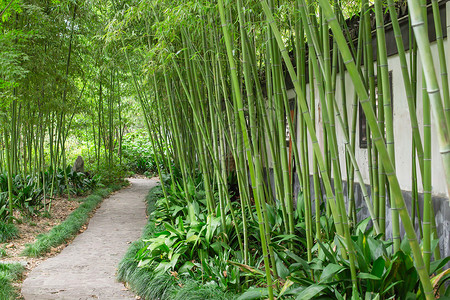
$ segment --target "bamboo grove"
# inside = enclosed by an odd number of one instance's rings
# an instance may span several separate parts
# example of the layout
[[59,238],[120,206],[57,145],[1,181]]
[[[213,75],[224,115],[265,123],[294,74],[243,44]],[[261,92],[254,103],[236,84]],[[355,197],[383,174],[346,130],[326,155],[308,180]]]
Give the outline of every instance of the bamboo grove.
[[[279,296],[292,284],[292,278],[279,273],[279,243],[285,245],[285,251],[297,253],[312,263],[326,243],[336,250],[348,266],[351,283],[347,294],[355,299],[363,296],[361,263],[354,237],[360,221],[355,200],[356,186],[361,189],[370,220],[371,236],[390,241],[389,251],[396,254],[408,241],[420,282],[421,298],[434,299],[435,281],[430,278],[430,263],[441,260],[431,195],[431,147],[439,147],[441,155],[432,159],[442,161],[448,192],[450,180],[449,94],[446,57],[438,1],[383,2],[379,0],[357,2],[244,0],[214,2],[200,1],[144,1],[118,11],[108,28],[107,41],[121,44],[148,128],[152,145],[162,153],[158,157],[160,175],[173,172],[172,160],[181,172],[180,186],[186,191],[192,188],[197,172],[201,173],[208,216],[219,217],[224,243],[231,229],[236,235],[236,251],[241,252],[243,265],[252,265],[254,252],[249,245],[256,234],[263,260],[258,267],[264,270],[264,284],[269,300]],[[405,98],[393,101],[407,101],[411,126],[412,145],[397,145],[394,133],[385,27],[388,22],[392,25],[401,66]],[[409,213],[399,184],[395,158],[395,147],[412,147],[413,210]],[[355,157],[357,122],[360,105],[367,121],[367,146],[369,182],[363,181],[362,168]],[[435,66],[431,54],[426,18],[428,7],[434,19],[439,65]],[[400,29],[398,11],[408,5],[410,23],[408,37]],[[231,172],[236,174],[239,197],[230,196],[227,186]],[[346,19],[358,14],[357,38],[352,38]],[[431,143],[431,121],[436,124],[439,146]],[[299,252],[293,241],[300,236],[305,239],[305,248]],[[272,224],[273,211],[279,208],[281,220],[276,228]],[[289,101],[287,82],[291,82],[295,91],[294,102]],[[170,205],[169,189],[177,189],[173,186],[162,186]],[[418,204],[418,190],[424,190],[423,206]],[[192,203],[190,193],[185,192],[186,203]],[[300,213],[303,221],[301,227],[295,222]],[[344,87],[350,83],[355,91],[347,92]],[[423,110],[423,120],[418,120],[417,110]],[[385,234],[389,223],[392,228],[392,236]],[[162,150],[162,144],[170,145],[168,153]],[[404,40],[409,40],[410,50],[405,50]],[[345,148],[345,155],[339,155],[340,146]],[[136,69],[136,61],[145,62]],[[320,280],[312,276],[312,283]],[[318,127],[318,119],[324,120]],[[295,181],[300,188],[295,190]]]
[[[0,74],[1,128],[0,171],[2,175],[2,194],[0,204],[0,222],[4,219],[13,220],[14,197],[12,193],[15,178],[22,178],[27,182],[36,182],[36,189],[43,190],[44,209],[50,211],[53,196],[63,191],[58,191],[58,180],[67,182],[73,163],[81,148],[87,149],[87,163],[93,166],[90,170],[100,173],[104,170],[112,174],[121,159],[122,138],[130,121],[133,103],[129,101],[125,76],[121,70],[114,47],[106,47],[102,38],[103,24],[108,17],[108,10],[101,11],[100,3],[85,3],[74,1],[4,1],[0,3],[1,10],[0,33],[1,63]],[[66,183],[64,192],[70,194]]]

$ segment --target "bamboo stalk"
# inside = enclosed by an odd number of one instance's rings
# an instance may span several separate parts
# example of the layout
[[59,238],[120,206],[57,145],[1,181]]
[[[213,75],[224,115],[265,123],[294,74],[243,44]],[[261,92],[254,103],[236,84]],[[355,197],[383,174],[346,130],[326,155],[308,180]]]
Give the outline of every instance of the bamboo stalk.
[[415,265],[424,289],[424,293],[427,299],[433,299],[433,291],[430,280],[426,271],[423,259],[418,241],[402,195],[398,180],[395,174],[394,168],[390,160],[389,155],[381,137],[381,133],[377,125],[375,116],[369,101],[369,97],[362,81],[359,75],[343,35],[329,3],[324,0],[319,0],[321,6],[324,11],[330,26],[334,34],[348,71],[351,77],[359,96],[362,101],[360,102],[362,106],[373,135],[373,140],[378,150],[389,181],[393,196],[393,201],[396,201],[396,207],[402,220],[413,253],[415,258]]

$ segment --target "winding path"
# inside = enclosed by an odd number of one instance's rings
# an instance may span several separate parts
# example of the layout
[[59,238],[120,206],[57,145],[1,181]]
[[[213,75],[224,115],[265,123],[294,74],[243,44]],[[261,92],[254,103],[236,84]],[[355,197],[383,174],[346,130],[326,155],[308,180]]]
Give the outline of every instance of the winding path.
[[91,219],[87,230],[75,238],[73,242],[59,254],[43,262],[32,271],[23,283],[22,290],[23,297],[27,300],[56,299],[66,299],[70,300],[83,299],[135,299],[134,295],[125,289],[123,284],[116,281],[115,276],[117,265],[124,255],[131,242],[139,238],[142,230],[146,223],[145,206],[144,200],[150,188],[156,185],[157,181],[146,179],[130,179],[131,187],[124,189],[104,200],[101,206]]

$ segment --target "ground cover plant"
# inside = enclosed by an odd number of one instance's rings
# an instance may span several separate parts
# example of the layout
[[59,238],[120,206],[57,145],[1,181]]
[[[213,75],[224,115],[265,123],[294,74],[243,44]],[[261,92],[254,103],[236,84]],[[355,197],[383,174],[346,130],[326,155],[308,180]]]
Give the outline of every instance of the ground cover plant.
[[[19,234],[18,230],[12,220],[11,211],[18,211],[25,216],[30,216],[45,213],[50,213],[52,200],[51,196],[45,197],[44,189],[53,190],[51,180],[46,181],[48,185],[46,188],[41,186],[39,176],[33,176],[29,175],[25,176],[20,175],[14,176],[12,184],[12,201],[9,203],[7,176],[4,174],[0,174],[0,242],[2,243],[16,238]],[[85,174],[80,172],[73,172],[71,169],[66,180],[61,170],[57,175],[57,181],[54,186],[60,196],[67,192],[68,190],[70,194],[81,194],[86,193],[95,188],[100,183],[94,178],[87,178]],[[40,178],[48,176],[49,172],[43,172]]]
[[5,221],[0,221],[0,243],[6,242],[9,241],[18,236],[19,233],[18,230],[14,224],[3,222]]
[[118,280],[126,282],[133,291],[145,299],[152,299],[154,298],[163,299],[233,299],[237,297],[231,292],[224,290],[213,284],[203,285],[202,282],[191,278],[185,278],[183,274],[178,275],[174,271],[171,275],[167,272],[158,272],[155,265],[142,264],[142,258],[149,243],[148,240],[160,235],[164,230],[164,226],[157,221],[155,213],[158,208],[157,202],[163,199],[162,187],[158,186],[150,190],[146,199],[148,212],[150,216],[148,223],[144,229],[140,240],[133,242],[119,265],[117,276]]
[[20,279],[24,270],[24,267],[17,263],[0,263],[0,299],[15,299],[18,294],[12,285],[13,282]]

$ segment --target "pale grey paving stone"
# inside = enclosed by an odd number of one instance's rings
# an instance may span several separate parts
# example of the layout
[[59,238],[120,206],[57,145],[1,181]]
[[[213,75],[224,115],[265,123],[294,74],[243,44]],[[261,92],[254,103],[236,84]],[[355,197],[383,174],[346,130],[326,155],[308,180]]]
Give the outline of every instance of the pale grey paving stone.
[[65,299],[71,300],[98,299],[112,300],[117,299],[136,299],[131,292],[126,290],[123,284],[118,282],[115,277],[117,266],[129,247],[129,243],[139,238],[142,230],[146,223],[146,209],[144,200],[150,188],[156,185],[157,181],[146,179],[130,179],[131,187],[124,189],[104,200],[102,204],[90,221],[87,230],[75,238],[75,240],[59,254],[43,262],[32,271],[23,283],[22,294],[26,300]]

